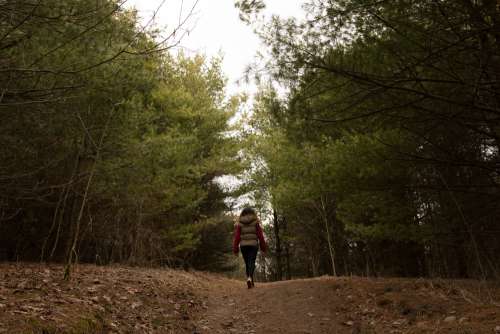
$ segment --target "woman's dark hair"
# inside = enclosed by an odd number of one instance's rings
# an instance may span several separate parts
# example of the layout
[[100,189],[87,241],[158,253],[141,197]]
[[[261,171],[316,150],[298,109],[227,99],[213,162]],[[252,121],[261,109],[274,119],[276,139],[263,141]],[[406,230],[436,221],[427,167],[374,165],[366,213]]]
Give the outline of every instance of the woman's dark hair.
[[256,211],[253,208],[247,207],[243,209],[240,215],[240,217],[248,215],[256,215]]

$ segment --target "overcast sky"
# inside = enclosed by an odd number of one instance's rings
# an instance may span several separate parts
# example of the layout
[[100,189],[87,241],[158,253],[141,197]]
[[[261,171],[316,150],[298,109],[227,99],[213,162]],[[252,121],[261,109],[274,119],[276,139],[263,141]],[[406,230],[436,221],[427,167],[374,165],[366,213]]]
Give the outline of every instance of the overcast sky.
[[[189,35],[184,36],[179,47],[187,54],[201,53],[210,57],[223,54],[223,70],[228,80],[228,93],[232,94],[243,91],[250,92],[254,91],[253,85],[247,86],[243,84],[239,86],[235,83],[244,75],[245,67],[252,62],[260,44],[252,29],[239,20],[238,11],[234,6],[234,0],[199,0],[193,15],[189,20],[186,26],[190,31]],[[169,33],[179,23],[179,16],[185,19],[196,0],[166,0],[156,16],[156,25]],[[304,0],[267,0],[266,16],[277,14],[283,17],[302,16],[301,4]],[[126,5],[135,7],[138,11],[144,22],[148,21],[163,0],[129,0]]]

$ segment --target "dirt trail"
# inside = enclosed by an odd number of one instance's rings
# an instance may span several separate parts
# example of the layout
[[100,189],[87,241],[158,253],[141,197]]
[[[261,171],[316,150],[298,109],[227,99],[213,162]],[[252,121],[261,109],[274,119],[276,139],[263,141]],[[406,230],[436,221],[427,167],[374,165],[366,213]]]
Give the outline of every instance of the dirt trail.
[[500,324],[500,307],[491,304],[485,305],[469,289],[452,287],[445,281],[438,283],[422,280],[385,279],[373,280],[358,278],[324,278],[257,284],[256,289],[246,290],[244,282],[224,280],[212,281],[208,302],[207,312],[198,320],[196,333],[245,333],[254,334],[293,333],[310,334],[333,333],[365,334],[372,333],[455,333],[459,334],[494,333]]
[[335,278],[327,277],[270,283],[257,283],[255,288],[248,290],[244,281],[231,280],[219,275],[163,269],[113,267],[79,266],[69,282],[62,279],[63,267],[22,264],[0,264],[0,333],[63,334],[127,333],[174,334],[275,334],[279,333],[302,334],[414,334],[419,333],[500,334],[500,307],[492,301],[500,301],[500,288],[475,281],[400,279]]
[[249,290],[244,287],[242,282],[226,282],[215,287],[212,291],[209,301],[209,307],[204,322],[200,328],[200,333],[270,333],[331,333],[334,325],[332,321],[335,317],[332,307],[328,307],[333,301],[331,292],[326,280],[315,280],[303,281],[297,281],[257,284],[256,288]]

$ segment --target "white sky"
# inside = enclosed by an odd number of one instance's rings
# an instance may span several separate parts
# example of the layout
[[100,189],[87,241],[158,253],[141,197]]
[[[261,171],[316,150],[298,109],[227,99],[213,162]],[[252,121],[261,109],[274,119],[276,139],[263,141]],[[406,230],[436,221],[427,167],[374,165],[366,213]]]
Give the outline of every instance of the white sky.
[[[184,36],[179,47],[188,55],[200,53],[210,57],[221,54],[223,58],[223,71],[228,80],[228,94],[240,92],[254,93],[255,89],[253,84],[247,85],[243,82],[239,85],[235,82],[243,77],[246,66],[252,62],[256,53],[261,46],[258,38],[253,32],[251,28],[239,20],[238,11],[234,6],[234,0],[199,0],[193,16],[189,20],[186,26],[190,31],[189,35]],[[182,18],[186,17],[196,0],[166,0],[156,16],[156,25],[169,33],[178,23],[182,7]],[[282,17],[302,16],[301,4],[304,0],[266,0],[266,17],[276,13]],[[130,0],[126,3],[129,7],[134,6],[138,11],[144,22],[148,21],[163,0]]]

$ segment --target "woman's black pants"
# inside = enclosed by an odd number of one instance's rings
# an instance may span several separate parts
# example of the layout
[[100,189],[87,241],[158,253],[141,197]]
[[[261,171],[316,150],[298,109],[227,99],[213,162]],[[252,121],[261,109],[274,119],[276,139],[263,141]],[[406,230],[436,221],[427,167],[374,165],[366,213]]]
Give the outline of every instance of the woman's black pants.
[[258,247],[256,246],[242,246],[240,247],[245,263],[246,269],[246,273],[247,277],[251,277],[253,282],[253,277],[255,269],[255,264],[258,251]]

